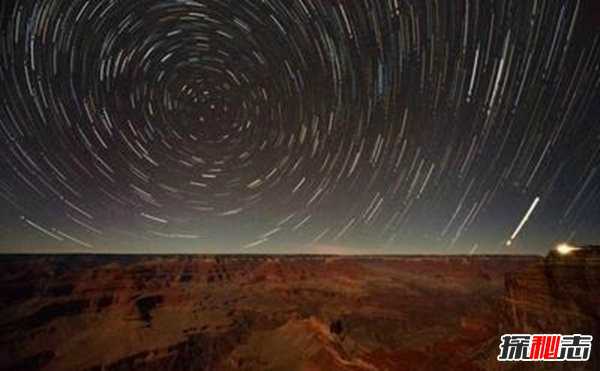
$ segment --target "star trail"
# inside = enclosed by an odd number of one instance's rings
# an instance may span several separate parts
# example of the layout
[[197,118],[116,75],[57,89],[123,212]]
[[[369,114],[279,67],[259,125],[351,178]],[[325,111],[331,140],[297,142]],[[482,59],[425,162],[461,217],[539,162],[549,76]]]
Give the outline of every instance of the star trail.
[[558,241],[600,242],[600,131],[599,118],[600,51],[598,6],[592,1],[456,0],[291,0],[157,0],[31,0],[0,2],[0,252],[276,252],[314,252],[325,246],[342,252],[429,253],[540,253]]

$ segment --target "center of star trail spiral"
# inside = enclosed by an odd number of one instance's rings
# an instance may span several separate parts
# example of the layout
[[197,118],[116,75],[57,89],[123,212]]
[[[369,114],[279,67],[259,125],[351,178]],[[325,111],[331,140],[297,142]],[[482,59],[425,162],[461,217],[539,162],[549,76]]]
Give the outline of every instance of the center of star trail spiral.
[[[2,2],[0,43],[0,139],[0,187],[2,248],[55,250],[118,251],[309,252],[315,244],[350,246],[364,252],[496,252],[506,250],[506,241],[530,253],[552,241],[576,238],[597,239],[600,207],[598,100],[600,44],[585,1],[350,1],[175,1],[41,0]],[[511,235],[535,198],[539,204],[513,239]]]

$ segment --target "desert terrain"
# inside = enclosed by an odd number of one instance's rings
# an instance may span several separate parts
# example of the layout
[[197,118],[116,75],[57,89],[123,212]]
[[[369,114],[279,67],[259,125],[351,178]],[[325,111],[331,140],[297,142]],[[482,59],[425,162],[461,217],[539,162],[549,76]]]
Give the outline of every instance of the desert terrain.
[[[122,256],[85,255],[67,256],[7,256],[0,256],[0,368],[6,370],[363,370],[443,370],[544,369],[549,365],[499,364],[496,360],[500,335],[509,332],[564,331],[597,331],[600,273],[597,264],[577,262],[575,267],[535,256],[353,256]],[[567,366],[554,364],[552,369],[593,369],[593,362]]]

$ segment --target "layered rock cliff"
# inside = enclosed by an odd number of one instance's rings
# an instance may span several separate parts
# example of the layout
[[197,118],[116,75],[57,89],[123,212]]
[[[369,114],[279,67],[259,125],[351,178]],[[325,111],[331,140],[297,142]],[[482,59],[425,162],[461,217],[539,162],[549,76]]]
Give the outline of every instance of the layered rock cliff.
[[498,342],[490,345],[488,361],[482,365],[488,369],[537,370],[600,370],[600,282],[600,249],[590,247],[563,254],[554,250],[550,252],[546,258],[521,271],[510,272],[506,274],[505,285],[505,292],[500,319],[500,335],[508,333],[551,334],[579,334],[594,335],[591,360],[583,363],[564,362],[556,363],[525,362],[501,364],[496,361],[498,350]]
[[543,331],[547,333],[589,332],[600,319],[600,254],[564,255],[550,254],[544,261],[533,265],[524,271],[507,274],[506,283],[506,297],[508,309],[508,324],[513,327],[528,332],[538,332]]
[[438,369],[441,364],[456,369],[480,369],[470,355],[497,332],[497,302],[502,298],[504,277],[507,272],[523,269],[537,259],[524,257],[380,257],[347,258],[326,256],[296,257],[192,256],[138,257],[21,257],[3,258],[0,276],[0,367],[9,370],[378,370]]

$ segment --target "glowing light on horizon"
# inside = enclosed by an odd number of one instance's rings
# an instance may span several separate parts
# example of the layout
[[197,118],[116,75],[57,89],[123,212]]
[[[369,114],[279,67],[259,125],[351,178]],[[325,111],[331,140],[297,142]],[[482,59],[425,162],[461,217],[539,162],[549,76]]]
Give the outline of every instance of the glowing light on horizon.
[[555,250],[561,255],[567,255],[573,252],[574,251],[579,250],[579,248],[568,244],[569,243],[562,243],[558,245]]

